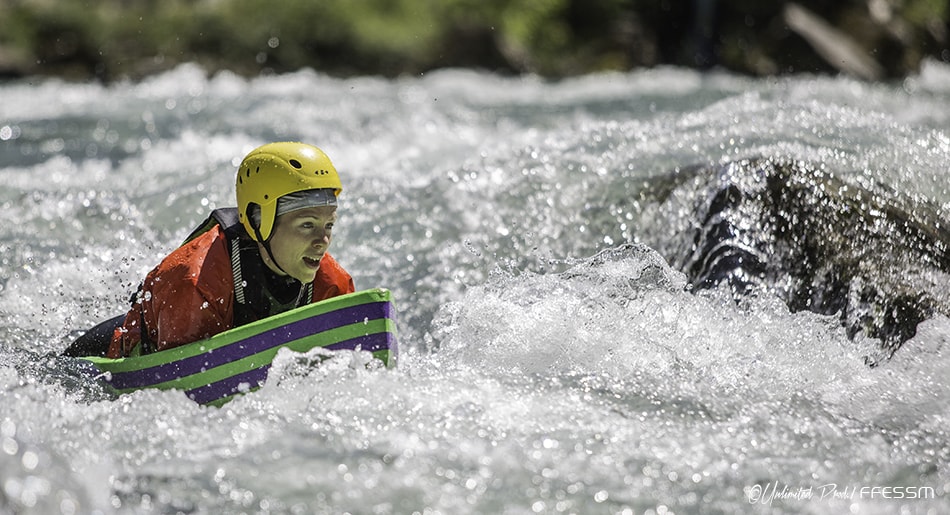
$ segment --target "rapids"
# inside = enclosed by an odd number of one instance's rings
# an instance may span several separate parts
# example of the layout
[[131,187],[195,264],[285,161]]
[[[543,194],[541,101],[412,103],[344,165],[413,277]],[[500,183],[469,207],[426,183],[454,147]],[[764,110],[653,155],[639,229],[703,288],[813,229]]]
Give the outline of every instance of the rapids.
[[[190,65],[141,81],[107,85],[40,79],[0,83],[0,411],[0,513],[730,513],[771,510],[790,513],[938,513],[950,511],[950,319],[938,312],[920,322],[913,337],[873,368],[864,363],[882,341],[843,326],[839,316],[794,309],[768,291],[736,299],[726,286],[695,290],[667,250],[688,244],[695,197],[663,204],[646,193],[671,171],[696,165],[713,167],[752,157],[805,161],[855,188],[883,187],[945,221],[950,213],[950,66],[930,61],[918,75],[892,85],[816,76],[757,79],[671,68],[580,77],[556,82],[454,69],[393,80],[372,77],[337,79],[311,71],[246,79],[225,72],[211,77]],[[123,311],[139,280],[213,208],[233,205],[233,173],[246,151],[272,140],[302,140],[323,147],[341,172],[345,187],[332,252],[363,289],[380,286],[393,290],[399,315],[401,362],[396,370],[365,369],[362,356],[343,352],[318,366],[292,353],[279,354],[265,387],[219,408],[200,407],[176,391],[144,391],[117,397],[83,374],[74,360],[56,355],[85,328]],[[947,275],[929,268],[920,273],[945,292]],[[927,263],[902,263],[917,273]]]

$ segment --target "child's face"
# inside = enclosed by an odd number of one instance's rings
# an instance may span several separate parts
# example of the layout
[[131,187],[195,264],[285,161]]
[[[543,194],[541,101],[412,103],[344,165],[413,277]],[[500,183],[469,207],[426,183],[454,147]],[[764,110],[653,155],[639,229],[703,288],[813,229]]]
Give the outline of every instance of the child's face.
[[[320,206],[292,211],[277,217],[270,242],[272,254],[279,266],[290,276],[304,283],[312,282],[319,267],[320,261],[330,245],[332,237],[332,229],[336,220],[336,206]],[[266,253],[262,253],[265,264],[276,273],[280,273],[279,269],[275,267]]]

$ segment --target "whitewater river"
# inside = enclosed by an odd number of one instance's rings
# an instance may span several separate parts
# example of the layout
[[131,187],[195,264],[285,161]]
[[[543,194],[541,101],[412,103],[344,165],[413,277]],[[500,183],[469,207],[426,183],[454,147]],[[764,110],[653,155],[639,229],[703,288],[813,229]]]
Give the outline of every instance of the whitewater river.
[[[795,310],[766,293],[735,302],[723,288],[695,292],[655,245],[619,247],[625,243],[677,241],[690,212],[653,206],[642,190],[679,167],[722,164],[754,156],[806,161],[848,183],[883,185],[946,218],[950,210],[950,66],[928,62],[919,75],[890,85],[808,76],[763,80],[674,69],[590,76],[556,82],[452,70],[393,80],[375,78],[335,79],[311,71],[248,79],[186,66],[140,82],[106,85],[39,79],[0,84],[0,513],[649,513],[948,513],[950,500],[950,318],[930,315],[892,357],[871,368],[864,359],[881,348],[880,341],[845,330],[837,316]],[[139,280],[213,208],[233,205],[233,172],[246,151],[272,140],[301,140],[321,146],[333,158],[345,184],[332,252],[361,288],[391,288],[399,311],[401,362],[395,370],[362,369],[359,355],[341,353],[318,367],[281,353],[264,388],[217,408],[198,406],[178,391],[145,391],[117,397],[80,373],[74,360],[57,356],[85,327],[124,311]],[[935,285],[949,276],[929,275]]]

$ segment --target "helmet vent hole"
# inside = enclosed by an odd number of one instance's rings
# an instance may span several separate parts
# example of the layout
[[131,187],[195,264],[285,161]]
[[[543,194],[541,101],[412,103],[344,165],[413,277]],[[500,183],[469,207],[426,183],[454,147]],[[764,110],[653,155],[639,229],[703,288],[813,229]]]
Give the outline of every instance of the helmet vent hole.
[[302,167],[301,163],[298,161],[294,159],[289,160],[289,162],[290,165],[297,169],[301,169]]
[[269,195],[265,194],[264,197],[265,200],[269,199]]

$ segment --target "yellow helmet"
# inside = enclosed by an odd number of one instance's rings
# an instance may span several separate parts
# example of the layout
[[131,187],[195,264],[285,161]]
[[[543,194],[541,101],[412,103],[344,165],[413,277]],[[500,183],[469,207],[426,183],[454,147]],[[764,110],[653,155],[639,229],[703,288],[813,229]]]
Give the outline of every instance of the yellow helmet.
[[[315,146],[296,142],[279,142],[266,144],[255,149],[246,156],[239,167],[236,179],[236,191],[239,219],[251,237],[257,241],[266,242],[270,237],[276,217],[277,201],[280,197],[297,192],[316,189],[331,189],[336,197],[342,190],[342,185],[335,167],[325,153]],[[252,210],[260,210],[260,224],[256,227]]]

